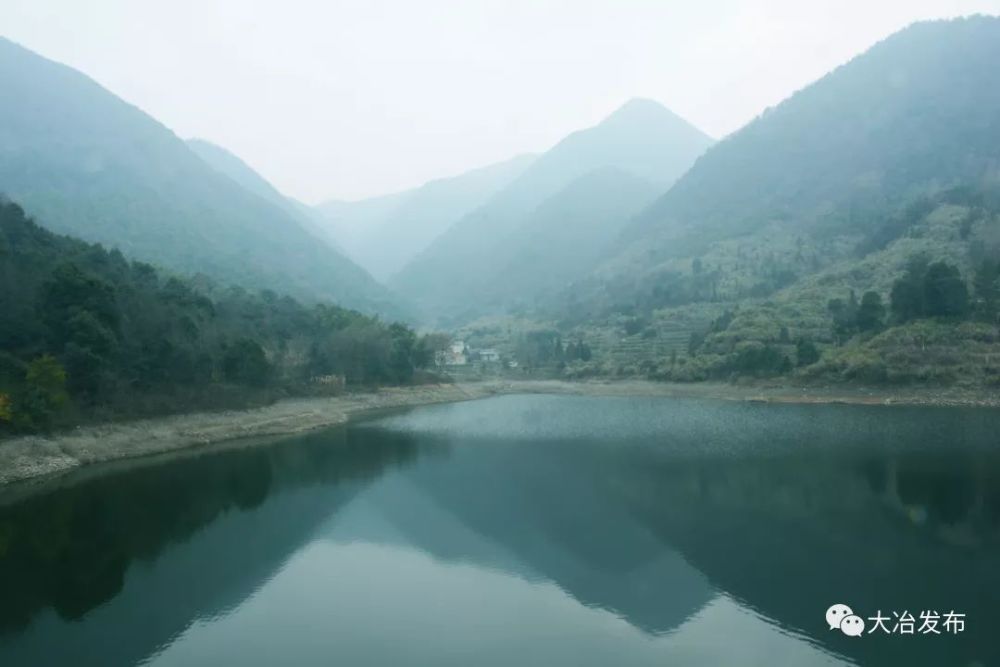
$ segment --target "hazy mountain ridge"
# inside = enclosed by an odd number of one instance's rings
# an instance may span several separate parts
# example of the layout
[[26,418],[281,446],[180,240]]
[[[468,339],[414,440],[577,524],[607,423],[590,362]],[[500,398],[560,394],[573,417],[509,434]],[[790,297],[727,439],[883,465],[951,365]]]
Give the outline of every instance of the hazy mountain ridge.
[[331,201],[319,205],[316,210],[327,223],[326,227],[348,250],[353,257],[381,280],[387,280],[464,215],[491,197],[526,169],[536,157],[532,155],[521,155],[505,161],[469,171],[454,177],[435,179],[415,189],[355,202]]
[[593,300],[607,307],[626,302],[642,307],[670,305],[654,298],[650,291],[667,273],[711,252],[711,246],[779,224],[789,232],[817,238],[854,237],[856,242],[870,236],[901,206],[921,196],[957,185],[976,185],[1000,178],[1000,78],[994,65],[1000,58],[1000,18],[975,18],[916,24],[886,39],[793,96],[707,151],[671,189],[634,221],[605,264]]
[[186,141],[188,147],[210,166],[218,172],[230,178],[246,190],[261,197],[280,208],[295,218],[304,229],[331,246],[342,255],[346,252],[326,229],[321,219],[314,209],[285,195],[239,157],[223,147],[203,139],[193,138]]
[[663,189],[675,180],[713,140],[658,104],[647,100],[632,100],[596,126],[573,133],[537,159],[523,174],[481,207],[464,217],[401,271],[389,284],[421,306],[425,315],[447,317],[473,309],[479,294],[489,287],[497,271],[515,259],[497,255],[497,249],[509,243],[514,234],[526,233],[525,226],[537,208],[575,180],[601,168],[612,167],[651,181]]
[[480,294],[480,302],[500,312],[544,309],[554,296],[600,259],[606,247],[614,242],[633,215],[650,203],[661,191],[653,182],[616,167],[602,167],[579,177],[541,204],[527,218],[521,231],[498,245],[494,252],[497,269]]
[[[631,223],[595,272],[565,289],[547,313],[566,339],[585,338],[601,361],[567,373],[640,375],[673,380],[698,380],[746,375],[796,375],[804,379],[991,386],[1000,380],[992,359],[997,352],[998,264],[1000,260],[1000,69],[1000,17],[977,17],[915,24],[890,37],[798,93],[706,152],[677,184]],[[906,289],[916,290],[914,307],[904,302]]]
[[37,55],[9,41],[0,39],[0,83],[7,97],[0,109],[0,191],[19,203],[51,229],[121,248],[127,255],[185,273],[203,273],[219,281],[289,292],[302,298],[333,301],[372,312],[399,313],[398,301],[361,269],[335,251],[316,242],[295,217],[212,169],[161,123],[118,98],[81,73]]

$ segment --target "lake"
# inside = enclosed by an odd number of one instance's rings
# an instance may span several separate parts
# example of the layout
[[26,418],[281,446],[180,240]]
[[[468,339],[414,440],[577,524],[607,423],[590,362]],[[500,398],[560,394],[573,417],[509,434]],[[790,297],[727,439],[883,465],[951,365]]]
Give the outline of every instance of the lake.
[[[782,405],[657,398],[505,396],[389,414],[303,437],[251,447],[201,450],[183,457],[79,475],[31,496],[0,494],[0,666],[87,666],[456,665],[698,665],[936,665],[1000,665],[996,627],[1000,621],[1000,411],[948,408]],[[829,627],[827,608],[845,603],[867,626],[859,637]],[[883,631],[871,618],[888,617]]]

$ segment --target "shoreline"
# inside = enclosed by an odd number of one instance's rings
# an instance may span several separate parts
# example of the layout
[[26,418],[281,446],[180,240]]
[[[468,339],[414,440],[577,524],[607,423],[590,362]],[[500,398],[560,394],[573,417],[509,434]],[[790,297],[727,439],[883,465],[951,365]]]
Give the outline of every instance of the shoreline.
[[0,489],[16,483],[54,478],[91,465],[172,453],[223,443],[268,439],[299,434],[342,424],[354,417],[381,410],[464,401],[509,394],[549,394],[590,396],[657,397],[802,404],[903,405],[955,407],[1000,407],[1000,391],[913,388],[906,391],[849,387],[800,387],[711,383],[680,384],[643,381],[488,380],[483,382],[387,388],[372,392],[323,397],[284,399],[266,407],[235,411],[192,413],[82,427],[48,436],[23,436],[0,442]]

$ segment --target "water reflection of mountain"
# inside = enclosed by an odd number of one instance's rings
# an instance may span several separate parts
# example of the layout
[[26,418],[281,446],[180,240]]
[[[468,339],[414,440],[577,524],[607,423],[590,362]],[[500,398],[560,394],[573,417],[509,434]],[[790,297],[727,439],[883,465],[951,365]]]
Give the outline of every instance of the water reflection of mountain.
[[[1000,658],[991,627],[1000,617],[1000,575],[996,567],[1000,537],[1000,459],[991,451],[998,415],[988,412],[716,405],[700,414],[674,413],[676,403],[662,403],[628,417],[637,427],[622,425],[617,438],[585,436],[591,424],[598,433],[609,416],[576,403],[565,411],[558,401],[541,408],[551,418],[543,423],[516,413],[525,406],[492,407],[497,414],[421,415],[383,423],[381,429],[416,432],[454,446],[447,466],[416,466],[401,480],[374,485],[362,498],[396,526],[396,538],[443,559],[464,560],[554,582],[584,604],[608,608],[647,632],[660,633],[677,627],[717,591],[726,592],[785,629],[864,664],[993,664]],[[883,610],[954,610],[968,614],[967,630],[960,637],[873,637],[853,641],[823,624],[823,611],[833,602],[847,602],[867,616]],[[431,511],[454,518],[463,530],[424,531],[421,519]],[[565,421],[573,421],[574,439],[563,441],[557,437]]]
[[[839,462],[791,461],[636,462],[625,485],[617,485],[638,516],[665,541],[673,545],[715,585],[783,626],[867,664],[995,664],[1000,656],[991,625],[997,620],[1000,601],[1000,574],[997,570],[997,494],[1000,468],[995,459],[918,457]],[[916,616],[920,610],[960,611],[971,619],[962,637],[890,637],[874,635],[856,643],[824,626],[822,612],[834,602],[846,602],[863,615],[909,610]]]
[[[388,543],[425,552],[440,561],[469,563],[535,582],[552,582],[583,605],[607,609],[649,635],[665,635],[681,627],[722,592],[784,629],[863,664],[995,664],[1000,656],[991,636],[1000,603],[997,571],[1000,464],[993,448],[998,417],[992,413],[746,405],[702,402],[509,397],[457,406],[441,406],[269,447],[212,453],[86,481],[0,509],[0,665],[131,665],[154,654],[193,623],[223,614],[262,588],[299,548],[320,534],[332,540]],[[872,637],[853,641],[825,627],[823,613],[832,602],[846,602],[867,615],[877,610],[953,609],[969,614],[962,637]],[[382,474],[399,464],[399,474]]]
[[[659,634],[676,628],[710,600],[714,592],[703,576],[631,514],[620,498],[603,493],[590,476],[565,460],[572,451],[550,443],[528,455],[498,442],[478,441],[470,447],[452,450],[447,465],[417,464],[404,475],[386,478],[369,488],[337,522],[332,538],[343,541],[358,539],[399,543],[421,549],[439,559],[465,562],[505,571],[529,580],[553,582],[584,605],[607,609],[648,633]],[[393,528],[373,534],[370,526],[389,523]],[[364,515],[342,525],[361,505]],[[382,437],[379,431],[368,431],[370,438]]]
[[345,504],[367,482],[388,466],[407,463],[416,456],[416,444],[402,436],[383,439],[378,448],[352,441],[340,430],[270,447],[213,453],[94,480],[0,509],[0,652],[0,665],[134,665],[149,656],[198,619],[213,617],[240,603],[266,582],[325,519]]

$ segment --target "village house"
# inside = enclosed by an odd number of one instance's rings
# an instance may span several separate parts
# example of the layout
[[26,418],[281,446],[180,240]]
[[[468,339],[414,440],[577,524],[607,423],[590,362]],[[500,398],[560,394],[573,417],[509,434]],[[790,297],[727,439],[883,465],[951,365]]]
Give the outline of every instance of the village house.
[[453,341],[448,348],[437,353],[435,361],[438,366],[463,366],[468,364],[468,356],[469,350],[463,341]]

